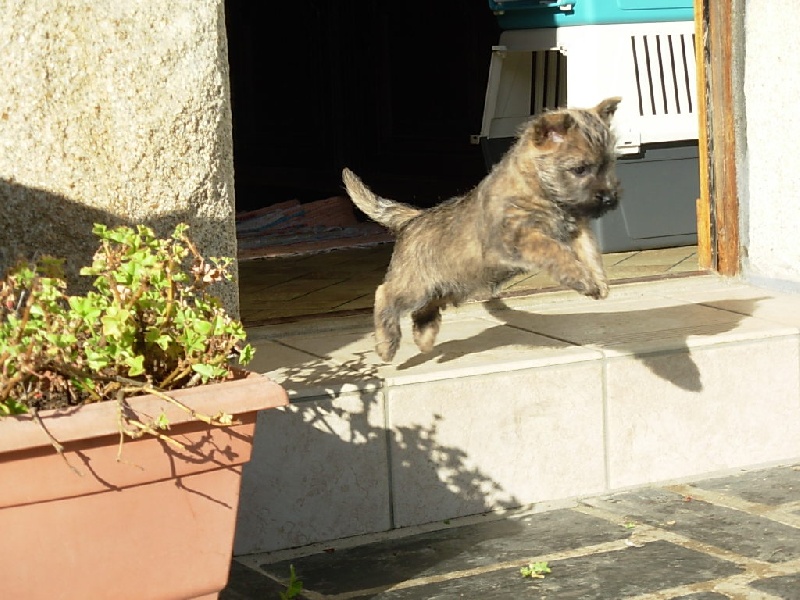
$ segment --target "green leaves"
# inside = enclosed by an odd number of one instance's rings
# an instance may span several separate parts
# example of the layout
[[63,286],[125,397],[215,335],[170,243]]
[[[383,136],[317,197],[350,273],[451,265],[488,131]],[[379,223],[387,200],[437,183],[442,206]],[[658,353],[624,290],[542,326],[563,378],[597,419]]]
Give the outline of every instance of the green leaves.
[[530,563],[526,566],[521,568],[520,572],[523,577],[538,579],[544,578],[546,574],[550,574],[551,570],[546,560],[541,562]]
[[85,322],[93,322],[97,321],[103,311],[93,300],[91,297],[77,296],[68,298],[68,302],[73,312],[74,316]]
[[291,600],[297,597],[303,589],[303,583],[298,579],[293,565],[290,565],[290,576],[289,583],[285,592],[279,592],[280,600]]
[[111,305],[106,309],[104,314],[99,318],[102,325],[102,331],[103,335],[113,338],[122,338],[124,333],[127,332],[127,322],[131,315],[130,311],[121,308],[115,305]]
[[226,368],[208,364],[193,364],[191,368],[195,372],[201,375],[204,382],[213,379],[224,377],[228,371]]
[[188,226],[180,223],[168,238],[159,238],[146,226],[110,228],[97,223],[92,230],[101,242],[90,266],[81,269],[81,274],[93,277],[94,290],[83,296],[67,296],[61,260],[45,257],[35,264],[22,263],[0,281],[0,415],[17,414],[32,406],[41,407],[45,397],[49,405],[75,405],[83,402],[112,399],[123,386],[119,381],[135,381],[164,391],[221,380],[229,374],[229,357],[239,354],[240,365],[252,359],[253,348],[243,344],[246,335],[241,323],[229,317],[209,290],[217,282],[230,277],[227,270],[232,259],[205,259],[187,237]]
[[157,429],[162,430],[168,430],[170,426],[169,420],[166,415],[162,411],[159,416],[155,418],[153,422],[153,426]]
[[241,348],[239,356],[239,360],[240,364],[245,365],[249,363],[253,358],[255,353],[255,349],[251,345],[247,344]]
[[128,369],[128,377],[136,377],[145,373],[145,367],[144,363],[145,357],[141,355],[136,355],[134,356],[128,356],[124,358],[123,363]]
[[91,348],[87,348],[85,354],[86,364],[90,370],[98,373],[104,370],[110,363],[110,358],[107,353],[98,351]]
[[145,335],[145,339],[147,343],[154,344],[163,350],[167,350],[172,340],[171,336],[164,334],[159,328],[150,328]]
[[13,399],[8,399],[4,402],[0,402],[0,416],[4,416],[18,414],[24,414],[28,412],[27,407],[23,404]]

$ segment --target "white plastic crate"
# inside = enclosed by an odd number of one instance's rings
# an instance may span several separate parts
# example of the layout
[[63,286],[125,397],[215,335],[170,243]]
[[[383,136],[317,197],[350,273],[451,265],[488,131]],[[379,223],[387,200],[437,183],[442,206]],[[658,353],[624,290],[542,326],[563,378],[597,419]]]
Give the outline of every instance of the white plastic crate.
[[499,45],[493,48],[481,133],[484,139],[513,137],[526,119],[546,108],[561,106],[589,107],[610,96],[623,97],[614,120],[620,154],[638,153],[643,144],[695,140],[698,136],[694,42],[694,24],[690,21],[679,22],[597,25],[507,31],[501,34]]

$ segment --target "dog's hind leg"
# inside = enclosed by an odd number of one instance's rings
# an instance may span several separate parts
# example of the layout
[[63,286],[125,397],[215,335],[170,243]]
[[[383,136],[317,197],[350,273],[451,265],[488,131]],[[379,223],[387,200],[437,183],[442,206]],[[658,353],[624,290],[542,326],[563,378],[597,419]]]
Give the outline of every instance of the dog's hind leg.
[[413,327],[413,334],[414,340],[421,352],[426,353],[431,351],[440,328],[441,318],[441,314],[440,309],[443,304],[440,300],[433,300],[422,308],[412,313]]
[[375,351],[386,362],[391,362],[398,349],[401,337],[401,332],[399,320],[401,315],[395,303],[391,301],[391,296],[388,292],[386,283],[378,287],[375,294],[374,311],[374,318],[376,342]]

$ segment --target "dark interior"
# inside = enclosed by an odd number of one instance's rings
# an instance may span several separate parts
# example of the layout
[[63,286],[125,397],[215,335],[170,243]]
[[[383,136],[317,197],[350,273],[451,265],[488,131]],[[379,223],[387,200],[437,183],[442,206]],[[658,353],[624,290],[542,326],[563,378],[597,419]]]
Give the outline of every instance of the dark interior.
[[281,3],[228,0],[226,5],[232,101],[237,211],[252,210],[294,198],[307,202],[343,193],[339,174],[343,166],[349,166],[380,194],[425,207],[472,187],[486,174],[481,149],[470,138],[479,133],[492,44],[497,44],[499,30],[486,0],[429,0],[423,3],[343,0],[297,0]]

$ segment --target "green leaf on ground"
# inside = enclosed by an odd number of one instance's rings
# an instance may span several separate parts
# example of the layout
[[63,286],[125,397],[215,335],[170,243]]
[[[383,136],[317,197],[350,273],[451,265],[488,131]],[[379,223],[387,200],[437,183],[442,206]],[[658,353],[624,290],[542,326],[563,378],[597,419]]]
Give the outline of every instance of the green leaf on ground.
[[530,563],[526,566],[521,568],[520,572],[523,577],[535,578],[538,579],[544,578],[546,574],[550,574],[551,570],[546,560],[541,562]]

